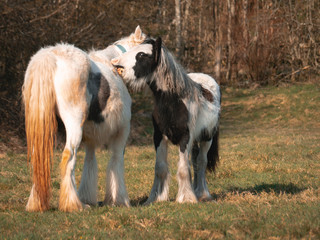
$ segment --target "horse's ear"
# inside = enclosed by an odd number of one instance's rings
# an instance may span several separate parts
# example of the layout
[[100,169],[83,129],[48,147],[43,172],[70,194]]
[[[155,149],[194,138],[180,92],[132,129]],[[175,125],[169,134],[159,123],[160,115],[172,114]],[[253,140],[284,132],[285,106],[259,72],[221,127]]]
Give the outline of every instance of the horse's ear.
[[139,25],[138,25],[135,30],[134,36],[135,40],[141,40],[142,38],[142,31]]
[[161,37],[158,37],[155,42],[154,48],[155,59],[154,59],[157,64],[158,64],[158,63],[160,59],[161,53],[162,41]]

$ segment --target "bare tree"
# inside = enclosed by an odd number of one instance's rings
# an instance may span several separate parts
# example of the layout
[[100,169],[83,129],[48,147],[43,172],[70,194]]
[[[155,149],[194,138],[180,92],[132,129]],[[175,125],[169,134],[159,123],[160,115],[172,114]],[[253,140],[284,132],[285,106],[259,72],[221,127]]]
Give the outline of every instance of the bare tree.
[[249,42],[249,33],[248,16],[248,0],[243,0],[243,35],[244,43],[245,47],[247,47]]
[[186,0],[184,1],[185,3],[184,12],[183,16],[184,14],[182,25],[182,35],[184,39],[188,39],[188,26],[190,13],[189,8],[190,10],[191,0]]
[[227,36],[227,60],[226,79],[229,83],[230,82],[232,75],[232,67],[233,49],[233,44],[232,37],[233,25],[232,21],[234,17],[235,11],[235,4],[234,0],[227,0],[228,17]]
[[181,1],[179,0],[175,0],[175,17],[176,35],[176,49],[177,59],[180,60],[181,60],[182,52],[182,32],[181,15]]
[[198,47],[197,56],[198,54],[198,60],[199,62],[201,58],[202,44],[202,28],[203,30],[202,23],[203,7],[203,0],[200,0],[200,12],[199,17],[198,32],[199,30],[198,36],[199,40]]
[[158,7],[158,17],[157,21],[162,24],[166,24],[167,21],[166,16],[167,13],[166,0],[159,0],[157,1]]
[[213,8],[213,12],[214,30],[213,35],[214,33],[215,49],[215,56],[214,54],[215,59],[214,70],[216,79],[220,84],[221,80],[221,72],[222,52],[221,39],[222,35],[221,18],[220,7],[221,9],[220,1],[218,0],[213,0],[214,7]]

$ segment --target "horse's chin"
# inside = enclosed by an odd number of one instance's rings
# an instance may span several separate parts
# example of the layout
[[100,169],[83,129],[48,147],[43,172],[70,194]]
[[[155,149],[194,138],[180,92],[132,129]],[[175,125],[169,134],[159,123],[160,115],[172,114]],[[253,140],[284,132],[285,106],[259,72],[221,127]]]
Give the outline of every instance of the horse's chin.
[[143,91],[146,87],[146,84],[145,79],[137,79],[133,80],[126,81],[125,79],[126,84],[127,83],[131,90],[133,90],[135,92],[139,92]]

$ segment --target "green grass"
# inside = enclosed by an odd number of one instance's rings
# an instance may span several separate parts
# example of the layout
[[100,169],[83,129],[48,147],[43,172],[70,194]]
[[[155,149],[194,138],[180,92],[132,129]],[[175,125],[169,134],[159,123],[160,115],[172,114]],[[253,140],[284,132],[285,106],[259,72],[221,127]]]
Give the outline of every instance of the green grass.
[[[276,88],[272,87],[254,90],[229,88],[223,91],[220,143],[220,164],[215,174],[208,174],[207,178],[210,191],[216,201],[196,204],[179,204],[174,201],[177,190],[177,182],[175,176],[178,157],[178,149],[170,144],[169,159],[171,172],[170,195],[170,202],[156,203],[146,207],[141,205],[148,195],[153,182],[155,152],[151,143],[152,139],[151,121],[148,120],[152,109],[146,100],[149,96],[137,95],[134,104],[133,124],[135,128],[125,155],[126,183],[132,208],[112,207],[97,207],[74,213],[64,213],[57,210],[60,184],[58,167],[61,151],[55,151],[52,175],[53,194],[51,204],[53,209],[44,213],[28,213],[24,210],[31,187],[30,169],[26,161],[26,154],[8,152],[0,154],[0,239],[94,239],[252,239],[320,239],[320,106],[320,89],[318,84]],[[105,170],[110,154],[106,151],[98,151],[97,156],[99,167],[99,200],[103,200],[105,181]],[[76,180],[80,182],[84,153],[80,150],[76,172]]]

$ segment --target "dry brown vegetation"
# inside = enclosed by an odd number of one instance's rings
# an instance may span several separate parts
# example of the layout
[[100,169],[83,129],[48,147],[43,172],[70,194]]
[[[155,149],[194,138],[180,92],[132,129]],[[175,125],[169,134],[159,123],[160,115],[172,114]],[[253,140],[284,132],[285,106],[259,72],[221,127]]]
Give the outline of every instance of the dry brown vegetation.
[[[202,0],[198,1],[184,0],[127,1],[105,0],[86,1],[82,0],[71,1],[61,0],[38,0],[28,1],[18,0],[8,1],[0,1],[0,119],[1,134],[5,135],[9,130],[17,135],[23,135],[24,129],[20,98],[24,73],[30,57],[42,47],[60,42],[69,42],[83,49],[103,48],[114,41],[132,32],[139,23],[144,31],[152,36],[162,36],[167,46],[174,51],[185,67],[190,71],[210,73],[223,85],[242,86],[257,86],[269,84],[292,83],[299,81],[318,81],[320,58],[320,34],[319,2],[314,0],[292,1],[268,1],[248,0],[234,1]],[[0,142],[11,142],[6,137]]]

